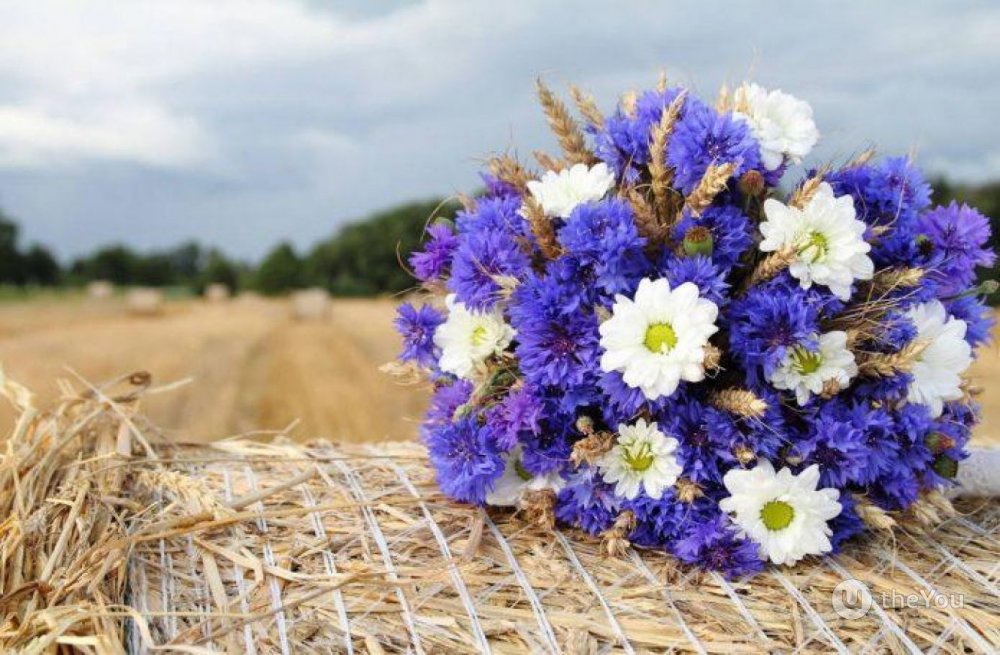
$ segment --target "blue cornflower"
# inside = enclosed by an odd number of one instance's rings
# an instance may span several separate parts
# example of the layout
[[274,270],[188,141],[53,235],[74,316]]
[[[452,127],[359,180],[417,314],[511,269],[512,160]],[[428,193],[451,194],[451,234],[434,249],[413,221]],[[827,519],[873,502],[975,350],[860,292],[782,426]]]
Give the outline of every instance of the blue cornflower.
[[478,416],[470,413],[454,422],[434,427],[427,431],[425,438],[430,460],[436,471],[438,483],[444,493],[458,501],[479,504],[484,504],[487,494],[504,471],[504,463],[497,445],[496,436],[488,424],[480,424]]
[[673,545],[671,551],[680,561],[711,571],[719,572],[729,579],[736,579],[759,572],[763,569],[764,563],[759,555],[759,548],[753,541],[738,536],[738,532],[725,516],[720,515],[692,525]]
[[526,380],[540,386],[552,385],[566,390],[586,384],[593,385],[596,381],[599,346],[598,322],[596,316],[584,304],[585,290],[570,280],[551,274],[544,277],[531,273],[515,292],[510,309],[511,323],[518,333],[516,352],[521,370]]
[[630,205],[619,199],[615,198],[578,206],[558,231],[558,239],[572,257],[593,270],[595,284],[609,294],[623,293],[632,289],[650,268],[645,252],[646,241],[638,232]]
[[394,323],[397,330],[403,338],[403,349],[399,357],[402,361],[412,361],[422,366],[433,367],[436,363],[440,354],[433,341],[434,331],[444,320],[444,316],[430,305],[424,305],[417,309],[411,303],[405,303],[397,308],[397,317]]
[[802,466],[806,467],[812,464],[819,465],[821,486],[843,488],[849,483],[856,483],[867,477],[865,472],[869,462],[863,423],[859,425],[849,410],[838,403],[828,403],[821,406],[818,412],[808,418],[807,436],[794,444],[796,454],[802,458]]
[[814,349],[818,346],[816,339],[820,331],[819,322],[819,308],[814,295],[800,289],[790,288],[782,293],[775,293],[772,284],[755,287],[742,298],[733,302],[729,308],[731,353],[744,366],[749,381],[753,384],[760,382],[762,377],[769,378],[785,357],[790,348],[798,346]]
[[726,274],[715,265],[711,259],[700,255],[692,257],[679,257],[668,252],[664,258],[664,276],[670,283],[671,287],[675,288],[684,282],[691,282],[698,287],[700,296],[709,300],[721,307],[728,303],[729,297],[727,293],[729,286],[726,280]]
[[948,206],[936,208],[923,214],[920,220],[920,233],[929,241],[931,252],[927,266],[931,271],[932,278],[940,285],[941,295],[961,293],[976,282],[976,267],[988,267],[994,264],[997,255],[987,246],[991,233],[989,220],[973,208],[953,202]]
[[455,249],[458,245],[459,241],[452,228],[446,223],[440,222],[432,225],[426,230],[429,238],[423,250],[414,252],[409,260],[416,278],[423,282],[427,282],[440,280],[449,273],[452,257]]
[[556,496],[555,515],[559,521],[581,529],[592,535],[598,534],[610,528],[618,515],[621,505],[621,500],[614,492],[614,486],[604,482],[596,468],[584,466],[568,477],[567,484]]
[[694,190],[710,165],[731,163],[737,165],[732,177],[738,178],[748,170],[760,168],[759,144],[753,138],[746,122],[738,119],[730,112],[720,114],[706,104],[688,98],[685,114],[675,127],[668,146],[667,161],[674,170],[674,184],[686,194]]
[[948,314],[966,322],[967,328],[965,336],[966,341],[974,348],[987,343],[991,341],[993,328],[996,321],[995,312],[976,297],[971,295],[965,295],[946,303]]
[[530,261],[518,242],[508,233],[496,231],[485,231],[480,233],[467,235],[455,252],[452,267],[452,275],[448,282],[448,288],[456,293],[457,299],[471,309],[482,311],[491,309],[502,296],[506,279],[511,285],[523,275],[530,265]]

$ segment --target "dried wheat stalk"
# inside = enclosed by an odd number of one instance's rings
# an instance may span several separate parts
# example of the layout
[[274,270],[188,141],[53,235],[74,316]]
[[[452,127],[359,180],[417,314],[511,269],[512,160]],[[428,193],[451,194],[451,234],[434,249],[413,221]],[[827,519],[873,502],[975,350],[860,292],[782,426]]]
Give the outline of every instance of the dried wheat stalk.
[[570,91],[578,110],[592,128],[599,129],[603,128],[604,122],[604,117],[592,95],[586,94],[577,87],[571,84]]
[[651,133],[649,170],[651,177],[651,186],[654,198],[654,207],[659,217],[666,219],[672,215],[670,200],[673,194],[671,187],[673,180],[673,168],[667,165],[667,148],[669,140],[681,112],[686,96],[686,91],[682,91],[670,104],[664,111],[659,122],[653,126]]
[[527,182],[535,178],[533,174],[522,166],[515,158],[509,155],[499,155],[490,159],[487,164],[490,174],[502,182],[509,184],[517,189],[523,194],[527,194]]
[[709,401],[715,408],[740,416],[748,418],[761,418],[769,407],[767,403],[750,390],[733,388],[717,391],[710,396]]
[[736,168],[736,164],[731,163],[716,165],[710,165],[695,188],[686,199],[686,205],[691,213],[695,216],[699,216],[712,202],[718,193],[723,190]]
[[927,340],[914,340],[907,344],[897,352],[889,354],[875,353],[862,357],[858,363],[859,375],[871,377],[890,377],[900,373],[909,372],[919,357],[931,342]]
[[748,278],[744,286],[744,290],[748,288],[765,282],[775,277],[789,266],[795,259],[797,254],[795,249],[790,246],[786,247],[771,254],[759,263]]
[[538,97],[548,121],[550,127],[556,136],[564,153],[565,159],[571,164],[581,163],[588,165],[597,159],[587,147],[583,132],[570,114],[565,104],[556,97],[544,84],[540,78],[536,83]]
[[558,257],[562,251],[557,239],[552,222],[545,214],[539,202],[533,196],[525,196],[522,212],[529,225],[541,252],[544,257],[551,259]]

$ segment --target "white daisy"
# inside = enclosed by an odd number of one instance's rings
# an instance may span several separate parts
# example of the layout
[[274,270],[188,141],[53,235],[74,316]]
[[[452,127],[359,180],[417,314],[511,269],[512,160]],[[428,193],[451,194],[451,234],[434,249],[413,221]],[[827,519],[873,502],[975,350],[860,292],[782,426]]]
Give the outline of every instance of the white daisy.
[[911,307],[906,314],[917,328],[916,340],[930,343],[917,357],[911,371],[912,378],[908,390],[908,400],[914,403],[928,405],[934,418],[942,414],[944,401],[959,400],[963,395],[961,388],[961,376],[972,363],[972,349],[965,339],[967,325],[965,321],[949,316],[941,302],[936,300]]
[[637,497],[641,487],[651,499],[660,499],[665,489],[673,485],[682,471],[682,467],[676,460],[675,452],[679,444],[673,437],[668,437],[659,430],[656,422],[648,423],[642,418],[633,425],[619,424],[616,445],[598,460],[597,465],[606,483],[615,484],[615,493],[630,500]]
[[821,393],[826,382],[835,381],[840,389],[846,388],[858,373],[854,355],[847,347],[847,333],[842,331],[832,331],[820,335],[818,339],[818,351],[812,351],[800,346],[790,349],[782,362],[770,377],[770,381],[775,388],[785,390],[794,390],[799,405],[805,405],[811,395]]
[[867,225],[856,218],[853,201],[850,196],[835,197],[831,186],[824,181],[803,209],[788,206],[774,199],[765,200],[764,209],[767,220],[761,223],[760,230],[764,238],[759,247],[764,252],[778,251],[788,246],[795,249],[796,257],[789,267],[790,274],[800,281],[802,288],[810,288],[813,283],[826,286],[841,300],[849,300],[852,281],[872,279],[875,265],[867,254],[872,247],[862,238]]
[[577,206],[584,203],[601,199],[614,184],[615,176],[604,162],[589,168],[584,164],[576,164],[559,172],[547,171],[540,181],[528,181],[527,186],[532,196],[540,203],[545,214],[554,217],[567,218]]
[[620,371],[627,386],[641,389],[646,398],[651,400],[673,394],[681,380],[696,382],[704,379],[705,347],[710,336],[718,330],[715,324],[719,309],[712,301],[699,297],[699,288],[689,281],[672,290],[667,279],[649,280],[641,280],[633,300],[621,295],[616,296],[611,317],[600,325],[601,345],[604,350],[600,363],[605,372]]
[[512,507],[518,507],[525,493],[531,491],[539,491],[547,489],[557,492],[565,486],[565,480],[556,472],[535,476],[524,469],[521,460],[521,450],[518,448],[505,456],[505,468],[502,476],[495,481],[493,490],[486,495],[486,503],[493,506]]
[[774,170],[780,167],[786,157],[793,163],[797,163],[810,152],[819,139],[819,132],[813,120],[812,108],[808,103],[780,90],[769,91],[756,84],[748,84],[736,89],[736,107],[745,107],[746,113],[736,112],[736,115],[749,123],[752,134],[759,144],[762,161],[768,170]]
[[830,538],[832,531],[827,522],[840,514],[839,491],[832,488],[817,489],[820,473],[817,465],[812,465],[796,476],[786,467],[776,473],[770,462],[763,460],[752,470],[733,469],[726,473],[723,480],[730,496],[720,501],[719,506],[722,511],[734,514],[733,520],[743,534],[759,545],[761,559],[768,559],[775,564],[791,565],[807,555],[828,553],[832,548]]
[[503,319],[502,312],[498,309],[491,312],[478,312],[467,309],[464,303],[456,301],[453,293],[447,297],[448,318],[436,329],[433,339],[442,352],[439,364],[441,370],[465,379],[471,379],[477,367],[492,355],[501,353],[510,343],[516,332]]

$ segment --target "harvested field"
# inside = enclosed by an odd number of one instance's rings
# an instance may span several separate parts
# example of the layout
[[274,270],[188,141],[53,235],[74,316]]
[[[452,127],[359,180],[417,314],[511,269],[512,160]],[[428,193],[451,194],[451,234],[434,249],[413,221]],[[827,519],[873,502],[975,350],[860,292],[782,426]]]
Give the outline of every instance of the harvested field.
[[[405,387],[377,369],[395,356],[398,346],[391,324],[396,302],[389,300],[335,300],[326,320],[294,321],[288,301],[241,297],[219,305],[198,299],[167,302],[160,316],[130,316],[123,298],[94,300],[78,297],[0,304],[0,362],[11,377],[29,386],[46,403],[58,398],[57,378],[73,379],[71,369],[90,381],[106,380],[140,368],[154,374],[157,385],[191,379],[183,388],[148,397],[145,408],[153,420],[170,434],[203,441],[253,430],[280,430],[299,419],[291,434],[301,439],[321,437],[342,441],[412,438],[428,393],[419,387]],[[0,420],[10,421],[12,411],[3,403]]]
[[[190,379],[185,388],[147,398],[145,408],[154,422],[176,435],[203,441],[254,430],[280,430],[296,420],[301,421],[291,435],[300,439],[327,438],[339,441],[372,441],[413,438],[426,401],[426,388],[404,386],[378,371],[378,366],[394,358],[399,344],[391,324],[396,303],[392,299],[364,300],[333,299],[328,318],[296,322],[289,301],[240,296],[222,304],[197,299],[167,302],[160,317],[130,316],[122,297],[92,300],[82,296],[0,304],[0,361],[10,375],[41,395],[43,403],[56,399],[59,390],[53,379],[73,377],[67,366],[90,381],[103,381],[140,368],[152,372],[158,384]],[[1000,349],[995,345],[983,349],[973,371],[983,389],[984,419],[980,434],[1000,437]],[[10,420],[10,408],[0,406],[0,420]]]

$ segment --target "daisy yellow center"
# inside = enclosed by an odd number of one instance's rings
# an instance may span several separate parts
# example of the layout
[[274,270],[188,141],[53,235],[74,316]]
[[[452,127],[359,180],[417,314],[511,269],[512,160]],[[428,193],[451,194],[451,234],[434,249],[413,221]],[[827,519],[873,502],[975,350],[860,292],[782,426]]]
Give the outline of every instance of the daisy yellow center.
[[655,460],[655,456],[652,451],[650,444],[646,442],[640,442],[626,446],[623,450],[623,459],[630,469],[637,472],[644,472],[650,468]]
[[672,326],[668,323],[657,323],[649,326],[646,332],[644,342],[645,347],[650,351],[656,353],[666,352],[676,346],[677,342],[677,336]]
[[533,476],[525,469],[520,459],[514,461],[514,470],[518,477],[523,481],[527,481],[531,480]]
[[792,354],[792,364],[796,372],[802,375],[809,375],[816,372],[824,362],[821,353],[811,351],[802,347],[796,347]]
[[797,249],[798,255],[806,262],[813,263],[818,261],[825,257],[828,249],[828,242],[826,236],[816,230],[804,236]]
[[767,503],[761,508],[760,516],[765,526],[769,531],[778,531],[787,528],[791,523],[795,514],[793,507],[788,502],[775,500]]
[[477,346],[481,345],[484,341],[486,337],[486,329],[482,326],[477,326],[473,331],[471,337],[471,342],[473,346]]

